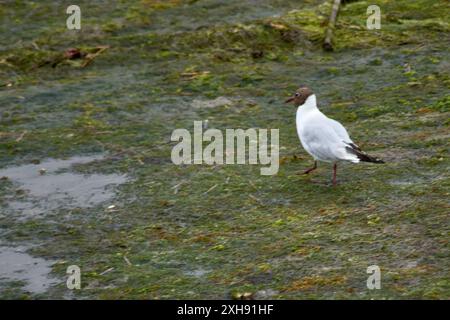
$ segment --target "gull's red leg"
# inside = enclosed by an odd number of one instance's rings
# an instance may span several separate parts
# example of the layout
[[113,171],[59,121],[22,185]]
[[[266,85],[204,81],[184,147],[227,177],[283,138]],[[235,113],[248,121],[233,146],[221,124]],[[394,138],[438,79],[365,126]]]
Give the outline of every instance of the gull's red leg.
[[313,171],[317,168],[317,161],[314,161],[314,165],[313,167],[308,169],[303,172],[303,174],[308,174]]
[[335,163],[333,167],[333,186],[336,186],[337,182],[336,184],[337,167],[337,164]]

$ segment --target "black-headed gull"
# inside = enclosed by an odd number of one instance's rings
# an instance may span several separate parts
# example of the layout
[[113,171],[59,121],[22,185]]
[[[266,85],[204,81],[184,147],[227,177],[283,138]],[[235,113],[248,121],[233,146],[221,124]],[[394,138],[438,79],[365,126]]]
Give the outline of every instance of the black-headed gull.
[[349,161],[355,163],[362,162],[385,163],[380,159],[370,156],[361,150],[350,138],[345,128],[338,122],[325,116],[317,107],[315,94],[307,87],[300,87],[293,96],[286,100],[286,103],[292,103],[298,107],[296,115],[296,120],[297,132],[303,147],[314,159],[314,166],[304,172],[306,175],[317,168],[317,161],[329,162],[333,163],[333,185],[336,185],[336,178],[337,162],[342,161]]

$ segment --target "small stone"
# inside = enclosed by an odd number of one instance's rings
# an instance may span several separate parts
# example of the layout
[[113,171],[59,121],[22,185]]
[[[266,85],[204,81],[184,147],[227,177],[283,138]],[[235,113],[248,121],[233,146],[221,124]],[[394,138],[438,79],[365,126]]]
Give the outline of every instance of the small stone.
[[263,57],[264,56],[264,52],[261,50],[256,50],[252,52],[251,55],[253,59],[258,59]]
[[232,299],[237,300],[252,300],[254,295],[253,293],[249,292],[242,292],[244,293],[238,292],[236,292],[232,294]]
[[270,299],[274,296],[280,293],[278,291],[271,289],[267,289],[265,290],[260,290],[255,293],[254,296],[255,299]]
[[64,57],[67,59],[77,59],[82,57],[82,55],[81,51],[77,48],[68,48],[64,53]]

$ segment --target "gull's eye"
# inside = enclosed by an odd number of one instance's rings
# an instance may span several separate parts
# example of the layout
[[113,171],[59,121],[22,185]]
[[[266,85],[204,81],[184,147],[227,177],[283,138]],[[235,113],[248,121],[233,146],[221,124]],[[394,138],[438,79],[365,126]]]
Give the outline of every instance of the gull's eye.
[[300,96],[300,93],[296,92],[298,93],[295,93],[296,98],[297,97]]

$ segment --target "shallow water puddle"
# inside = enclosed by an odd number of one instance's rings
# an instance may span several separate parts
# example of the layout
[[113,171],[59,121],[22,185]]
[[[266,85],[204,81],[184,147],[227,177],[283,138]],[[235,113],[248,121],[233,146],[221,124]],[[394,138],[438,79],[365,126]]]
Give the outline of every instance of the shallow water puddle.
[[[9,211],[19,219],[27,219],[48,213],[57,209],[86,208],[112,200],[116,194],[113,187],[124,183],[129,180],[125,175],[111,174],[85,174],[74,172],[71,167],[77,164],[85,164],[104,159],[104,155],[74,157],[67,159],[47,159],[38,164],[30,164],[5,168],[0,170],[0,177],[6,177],[14,184],[13,193],[4,197]],[[25,252],[30,248],[22,246],[16,247],[6,245],[0,247],[0,288],[14,281],[24,282],[23,290],[35,294],[44,293],[51,286],[56,283],[56,279],[49,277],[52,267],[53,261],[31,256]],[[18,187],[25,192],[16,193]]]
[[37,294],[44,293],[51,285],[56,283],[56,280],[48,276],[51,271],[51,266],[53,262],[39,258],[33,257],[25,252],[27,248],[19,247],[14,248],[10,247],[4,247],[0,246],[0,282],[23,281],[24,285],[23,289],[29,292]]
[[198,268],[198,269],[187,271],[184,272],[185,275],[190,276],[197,278],[202,278],[207,274],[211,272],[210,270],[206,270],[202,268]]
[[105,155],[94,155],[92,156],[73,157],[65,160],[55,159],[48,159],[38,164],[30,164],[7,168],[0,170],[0,177],[4,176],[25,191],[24,195],[18,199],[17,194],[6,199],[9,208],[20,213],[20,217],[31,217],[47,213],[50,211],[61,208],[84,208],[93,206],[109,200],[113,198],[115,194],[112,186],[125,183],[127,179],[126,175],[110,174],[83,174],[69,171],[74,164],[84,164],[103,159]]

